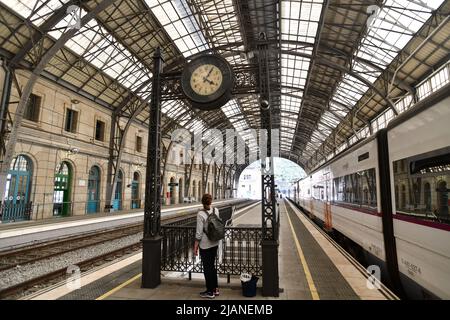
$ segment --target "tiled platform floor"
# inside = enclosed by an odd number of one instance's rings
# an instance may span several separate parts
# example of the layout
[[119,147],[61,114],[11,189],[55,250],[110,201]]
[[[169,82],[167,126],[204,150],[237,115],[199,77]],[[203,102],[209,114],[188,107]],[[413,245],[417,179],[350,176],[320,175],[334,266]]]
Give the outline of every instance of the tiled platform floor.
[[[280,203],[281,217],[279,259],[279,275],[281,292],[279,297],[262,297],[261,292],[262,281],[258,281],[258,289],[257,296],[253,298],[243,297],[239,277],[232,278],[231,283],[227,284],[225,278],[219,278],[219,284],[222,294],[215,299],[225,300],[256,299],[287,299],[292,300],[327,299],[387,299],[380,291],[368,289],[366,285],[366,278],[341,252],[328,243],[326,238],[295,208],[282,199]],[[141,279],[138,273],[139,265],[134,278],[100,297],[102,299],[138,299],[185,300],[200,299],[199,292],[204,290],[204,280],[201,274],[194,275],[191,281],[170,276],[162,277],[162,284],[154,289],[141,289]],[[233,222],[235,226],[256,225],[261,225],[261,207],[258,205]]]

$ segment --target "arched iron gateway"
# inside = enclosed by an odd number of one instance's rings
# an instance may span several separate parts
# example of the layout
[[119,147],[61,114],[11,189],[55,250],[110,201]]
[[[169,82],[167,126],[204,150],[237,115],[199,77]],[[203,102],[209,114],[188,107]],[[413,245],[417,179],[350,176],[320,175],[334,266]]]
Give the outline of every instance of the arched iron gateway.
[[95,213],[99,211],[99,206],[100,184],[100,170],[97,166],[93,166],[90,170],[89,172],[88,189],[87,212],[88,213]]
[[[154,62],[151,102],[149,121],[149,138],[147,152],[147,165],[145,199],[144,231],[142,269],[142,288],[155,288],[161,283],[160,275],[161,265],[164,261],[161,250],[162,246],[162,240],[166,240],[160,223],[161,215],[161,184],[160,161],[161,139],[161,100],[185,99],[190,96],[183,93],[181,73],[162,74],[163,60],[159,47],[153,56]],[[258,65],[247,69],[242,66],[234,70],[233,87],[229,90],[232,95],[251,92],[260,94],[261,107],[260,109],[262,129],[266,129],[268,133],[267,158],[261,159],[262,179],[262,227],[256,248],[261,244],[262,250],[262,261],[261,265],[263,280],[263,296],[279,296],[278,273],[278,238],[279,220],[277,211],[273,170],[273,158],[271,152],[271,123],[270,101],[268,45],[266,41],[265,34],[261,34],[261,42],[257,45],[258,55]],[[195,191],[195,181],[193,186],[194,195],[201,190],[199,181],[198,189]]]
[[20,155],[12,160],[6,182],[6,189],[0,207],[1,220],[7,222],[12,221],[29,220],[32,208],[32,204],[30,201],[30,197],[32,184],[33,168],[31,159],[24,155]]
[[141,208],[140,189],[139,187],[140,183],[140,175],[138,172],[134,172],[133,177],[133,179],[131,185],[131,207],[132,209],[136,209]]
[[117,179],[115,191],[113,205],[113,210],[115,211],[122,210],[122,200],[123,180],[123,174],[122,170],[119,170],[118,179]]

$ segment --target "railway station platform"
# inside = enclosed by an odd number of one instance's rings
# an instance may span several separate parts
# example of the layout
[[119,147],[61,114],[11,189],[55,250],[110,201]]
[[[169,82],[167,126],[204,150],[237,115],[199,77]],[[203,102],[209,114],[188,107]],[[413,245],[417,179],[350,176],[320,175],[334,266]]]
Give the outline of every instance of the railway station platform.
[[[136,209],[134,210],[127,210],[108,213],[99,213],[65,217],[58,217],[39,220],[33,220],[10,223],[0,223],[0,251],[8,248],[20,246],[56,238],[76,235],[81,233],[90,232],[117,227],[142,221],[144,213],[143,209]],[[191,204],[181,204],[162,206],[161,215],[162,218],[170,218],[185,214],[188,212],[194,212],[201,207],[201,203],[193,203]],[[217,206],[230,205],[242,202],[242,199],[224,199],[216,202]]]
[[[280,200],[279,277],[280,297],[263,297],[261,290],[263,280],[259,278],[256,298],[244,298],[239,277],[233,275],[228,283],[227,277],[219,276],[220,295],[215,298],[221,300],[340,300],[397,300],[396,296],[380,283],[378,287],[368,285],[368,272],[296,208],[286,200]],[[142,252],[126,257],[122,260],[100,268],[82,276],[80,280],[82,288],[72,289],[64,285],[57,285],[43,292],[39,292],[25,299],[43,300],[66,299],[97,300],[194,300],[201,299],[198,293],[204,290],[204,279],[202,273],[193,273],[190,281],[187,274],[171,272],[162,272],[161,285],[154,289],[141,289],[141,264]],[[237,211],[233,219],[233,227],[257,227],[261,225],[261,208],[259,204],[242,212]]]

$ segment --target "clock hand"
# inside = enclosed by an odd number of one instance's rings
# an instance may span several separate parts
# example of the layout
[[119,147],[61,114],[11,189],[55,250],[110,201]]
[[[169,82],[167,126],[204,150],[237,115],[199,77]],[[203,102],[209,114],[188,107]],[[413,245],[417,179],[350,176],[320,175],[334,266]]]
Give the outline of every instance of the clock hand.
[[206,78],[210,78],[209,77],[212,72],[214,68],[213,66],[208,73],[206,77]]
[[210,80],[205,77],[203,77],[204,82],[207,82],[212,85],[216,85],[215,84],[214,82]]

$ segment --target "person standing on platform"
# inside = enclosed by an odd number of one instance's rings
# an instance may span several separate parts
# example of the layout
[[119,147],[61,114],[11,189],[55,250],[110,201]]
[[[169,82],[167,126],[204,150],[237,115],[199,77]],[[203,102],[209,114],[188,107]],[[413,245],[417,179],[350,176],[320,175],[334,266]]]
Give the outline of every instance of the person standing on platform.
[[206,291],[200,293],[200,296],[204,298],[208,298],[212,299],[219,295],[218,284],[217,271],[215,266],[215,262],[220,241],[214,241],[210,240],[205,232],[207,225],[207,220],[209,215],[214,214],[219,217],[218,209],[211,207],[212,201],[212,196],[209,194],[204,194],[202,198],[203,209],[200,210],[197,215],[197,220],[196,233],[194,247],[194,253],[197,257],[199,248],[200,248],[200,256],[202,261],[206,286]]

